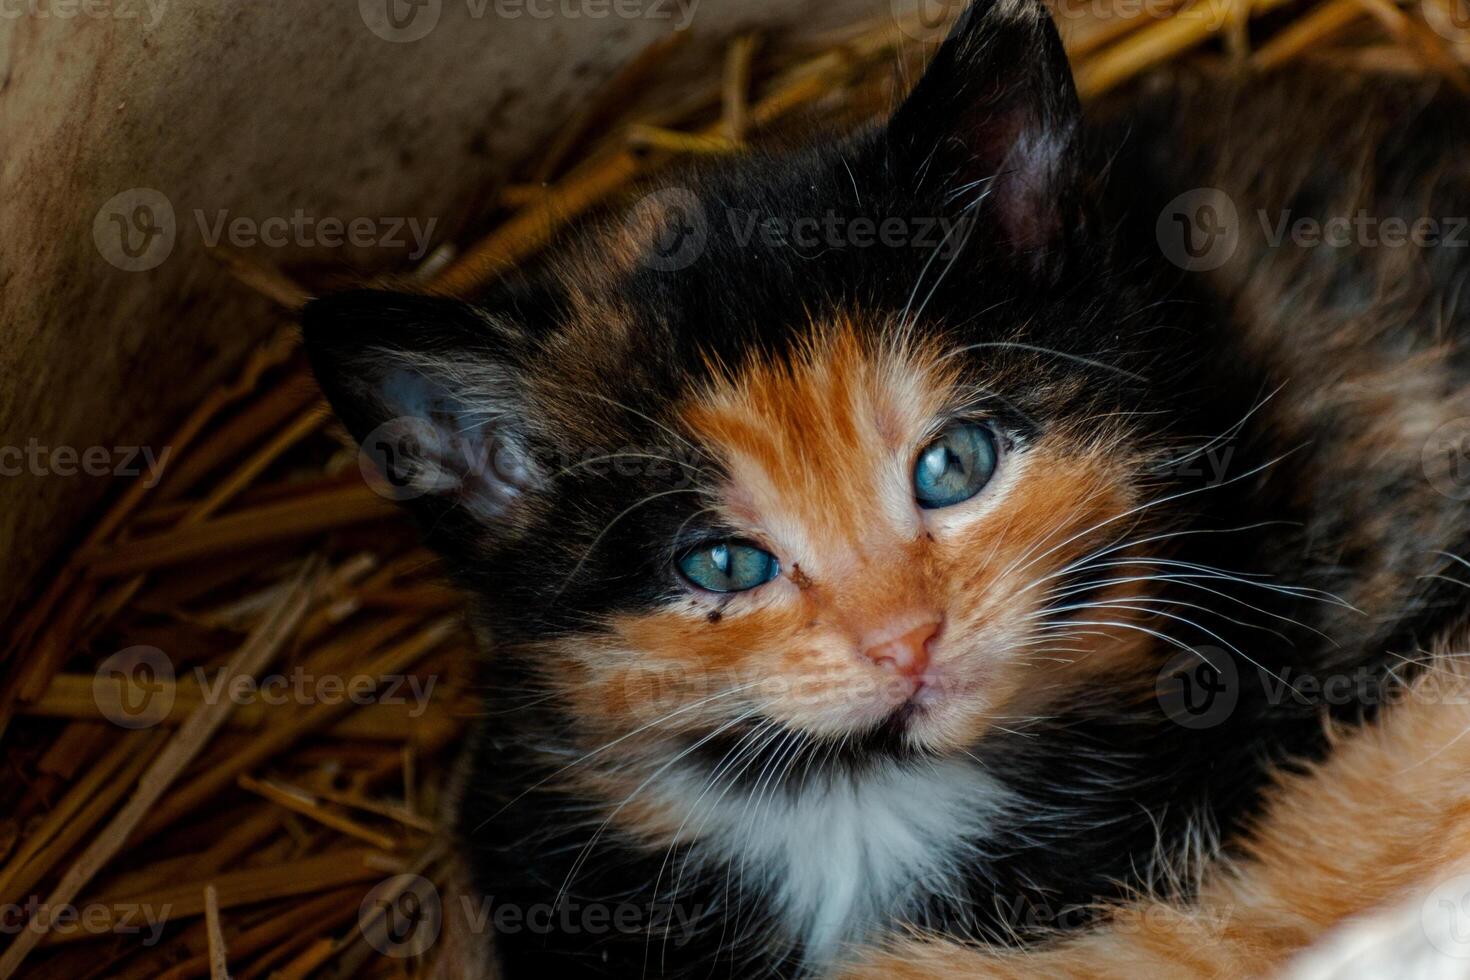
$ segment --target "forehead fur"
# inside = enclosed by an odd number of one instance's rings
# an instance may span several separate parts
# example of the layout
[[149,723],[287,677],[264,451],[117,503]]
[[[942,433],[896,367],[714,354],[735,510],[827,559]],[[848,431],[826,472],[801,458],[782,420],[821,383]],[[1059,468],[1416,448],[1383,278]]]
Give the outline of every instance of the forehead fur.
[[933,345],[907,336],[863,328],[846,317],[817,327],[784,358],[754,358],[737,370],[715,369],[712,381],[683,408],[683,421],[725,464],[732,479],[725,504],[742,524],[782,511],[815,526],[837,514],[859,516],[879,506],[902,516],[912,511],[906,465],[887,465],[910,457],[954,405],[958,374]]

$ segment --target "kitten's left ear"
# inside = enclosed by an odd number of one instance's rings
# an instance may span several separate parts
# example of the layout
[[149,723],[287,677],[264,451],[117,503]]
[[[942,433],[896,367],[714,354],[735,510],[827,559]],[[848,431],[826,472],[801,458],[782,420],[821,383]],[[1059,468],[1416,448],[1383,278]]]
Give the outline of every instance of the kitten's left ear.
[[302,327],[309,359],[325,395],[362,449],[364,468],[376,489],[416,514],[432,543],[449,553],[501,534],[526,492],[539,478],[529,447],[531,422],[523,379],[524,339],[520,330],[472,305],[448,298],[363,290],[314,299],[302,312]]
[[920,183],[941,182],[940,190],[962,207],[985,194],[978,216],[997,222],[1002,238],[1021,250],[1045,249],[1063,235],[1075,219],[1073,208],[1077,172],[1075,140],[1080,122],[1080,106],[1066,55],[1052,20],[1039,0],[976,0],[961,16],[914,89],[890,121],[885,134],[889,158]]

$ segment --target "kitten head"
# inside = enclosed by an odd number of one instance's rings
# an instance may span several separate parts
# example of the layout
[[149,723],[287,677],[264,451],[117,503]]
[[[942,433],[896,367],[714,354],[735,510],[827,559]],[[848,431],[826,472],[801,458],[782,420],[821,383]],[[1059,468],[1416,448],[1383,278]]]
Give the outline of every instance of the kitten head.
[[315,301],[304,313],[308,350],[323,387],[351,431],[387,469],[431,542],[482,604],[501,659],[556,704],[570,731],[592,743],[626,735],[625,747],[778,731],[866,752],[957,751],[1102,675],[1136,675],[1159,655],[1144,621],[1135,561],[1164,519],[1154,461],[1166,447],[1158,382],[1177,384],[1163,341],[1134,327],[1140,309],[1085,210],[1077,98],[1056,32],[1037,3],[1001,0],[973,7],[887,124],[823,148],[776,158],[750,156],[676,178],[533,279],[509,281],[472,301],[362,291]]

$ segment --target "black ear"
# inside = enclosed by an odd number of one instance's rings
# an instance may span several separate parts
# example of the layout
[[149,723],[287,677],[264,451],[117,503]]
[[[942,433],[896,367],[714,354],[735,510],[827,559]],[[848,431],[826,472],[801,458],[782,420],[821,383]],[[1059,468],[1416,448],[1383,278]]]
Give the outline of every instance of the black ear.
[[910,95],[890,121],[885,134],[890,159],[912,171],[909,180],[925,185],[940,181],[940,192],[962,207],[980,199],[976,218],[997,224],[1001,238],[1022,250],[1045,249],[1070,229],[1076,180],[1076,139],[1081,114],[1072,75],[1058,33],[1040,0],[976,0],[961,16]]
[[481,528],[504,520],[539,476],[529,450],[526,401],[521,371],[523,340],[516,329],[469,304],[446,298],[373,291],[354,291],[311,301],[302,312],[302,326],[309,359],[323,391],[362,450],[363,473],[381,494],[402,501],[440,533],[463,535],[469,522]]

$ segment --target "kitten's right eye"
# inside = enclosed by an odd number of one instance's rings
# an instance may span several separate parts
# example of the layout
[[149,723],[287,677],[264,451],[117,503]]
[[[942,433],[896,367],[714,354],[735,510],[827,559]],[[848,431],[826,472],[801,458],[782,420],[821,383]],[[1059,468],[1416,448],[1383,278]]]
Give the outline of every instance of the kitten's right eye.
[[964,423],[951,427],[924,449],[915,465],[913,479],[916,498],[920,506],[926,509],[936,509],[951,506],[973,497],[988,483],[995,471],[997,462],[996,440],[988,427],[973,423]]
[[708,591],[724,593],[746,591],[772,580],[779,574],[779,563],[775,557],[762,549],[747,544],[731,541],[702,546],[686,552],[678,561],[678,567],[686,579],[695,585]]

